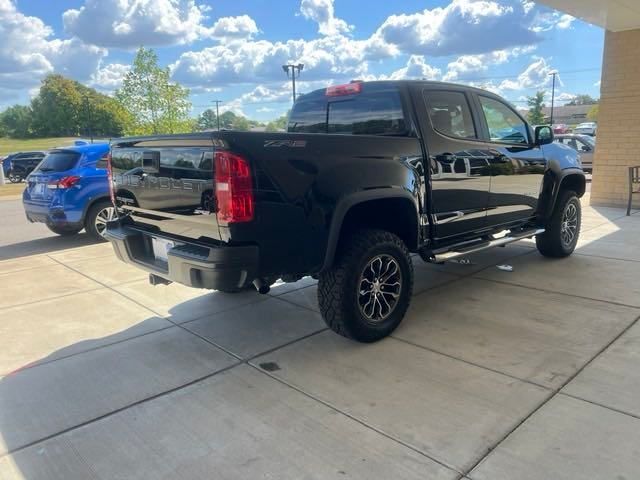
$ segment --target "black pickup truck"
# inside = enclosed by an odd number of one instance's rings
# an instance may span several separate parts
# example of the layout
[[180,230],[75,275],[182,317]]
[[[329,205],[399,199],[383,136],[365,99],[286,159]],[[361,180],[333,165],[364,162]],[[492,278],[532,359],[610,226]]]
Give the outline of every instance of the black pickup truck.
[[391,82],[354,82],[316,91],[298,98],[290,115],[287,133],[221,132],[127,138],[113,141],[110,183],[119,218],[108,225],[106,234],[120,259],[149,271],[152,284],[176,282],[194,287],[234,292],[253,286],[263,294],[278,277],[290,282],[309,275],[319,279],[318,296],[320,310],[328,326],[341,335],[365,342],[375,341],[393,332],[404,316],[412,296],[413,270],[410,252],[417,252],[424,261],[440,263],[484,249],[535,236],[538,250],[547,257],[562,257],[572,254],[580,233],[581,211],[579,199],[585,192],[585,177],[576,151],[554,142],[552,129],[543,125],[532,130],[515,108],[493,93],[465,86],[425,81],[395,81]]

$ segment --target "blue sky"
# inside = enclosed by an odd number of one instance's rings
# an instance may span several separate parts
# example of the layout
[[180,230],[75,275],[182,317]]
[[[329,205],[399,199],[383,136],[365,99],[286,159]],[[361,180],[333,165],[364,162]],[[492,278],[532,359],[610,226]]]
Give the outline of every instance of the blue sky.
[[41,77],[52,72],[61,73],[108,93],[118,87],[139,45],[155,48],[162,64],[171,68],[173,78],[189,87],[195,116],[217,99],[223,100],[223,107],[262,121],[282,115],[290,105],[290,86],[280,65],[287,62],[304,63],[299,90],[303,92],[357,78],[364,79],[424,78],[474,84],[499,93],[519,106],[524,106],[524,98],[537,90],[550,90],[548,73],[556,69],[561,77],[557,92],[561,102],[569,100],[573,94],[587,93],[598,98],[604,30],[527,0],[449,0],[433,1],[399,0],[392,2],[349,0],[247,0],[225,1],[201,0],[0,0],[0,109],[14,103],[26,103],[37,91]]

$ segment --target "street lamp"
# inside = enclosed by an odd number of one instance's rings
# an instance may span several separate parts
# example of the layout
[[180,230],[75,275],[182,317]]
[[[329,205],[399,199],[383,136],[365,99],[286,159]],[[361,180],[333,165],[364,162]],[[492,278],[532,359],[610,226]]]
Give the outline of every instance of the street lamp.
[[282,65],[282,69],[287,75],[287,77],[292,79],[293,97],[293,101],[295,104],[296,96],[296,77],[300,77],[300,72],[304,69],[304,64],[300,63],[296,65],[290,64]]
[[548,75],[553,77],[552,80],[552,98],[551,102],[550,121],[550,125],[553,127],[554,103],[555,95],[555,90],[556,76],[558,75],[558,71],[556,70],[552,70]]

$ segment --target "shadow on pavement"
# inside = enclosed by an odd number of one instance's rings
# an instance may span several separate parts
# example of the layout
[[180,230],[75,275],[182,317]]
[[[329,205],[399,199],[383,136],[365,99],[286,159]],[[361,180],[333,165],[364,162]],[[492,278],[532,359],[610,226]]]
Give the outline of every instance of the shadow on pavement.
[[44,254],[72,248],[90,245],[98,243],[86,233],[83,232],[76,235],[64,237],[62,236],[53,236],[26,241],[3,246],[0,246],[0,260],[4,260],[39,254]]

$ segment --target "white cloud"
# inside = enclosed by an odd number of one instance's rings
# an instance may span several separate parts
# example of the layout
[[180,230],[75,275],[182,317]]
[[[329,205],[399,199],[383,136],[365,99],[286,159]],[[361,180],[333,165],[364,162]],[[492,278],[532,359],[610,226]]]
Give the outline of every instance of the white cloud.
[[343,20],[335,17],[334,6],[334,0],[301,0],[300,9],[301,14],[306,18],[315,21],[318,25],[318,30],[320,34],[329,36],[338,34],[347,33],[353,29],[353,26],[349,25]]
[[[556,93],[554,100],[555,105],[556,104],[563,105],[570,102],[575,99],[577,95],[565,92],[561,93]],[[551,98],[551,91],[547,93],[546,98]]]
[[408,60],[406,66],[391,73],[387,78],[391,80],[412,79],[437,80],[441,75],[441,70],[437,68],[433,67],[428,64],[423,56],[412,55]]
[[211,37],[218,38],[224,40],[234,40],[251,38],[260,31],[259,30],[254,20],[247,15],[240,15],[242,16],[230,17],[224,17],[217,20],[214,24],[209,33]]
[[46,74],[57,72],[82,81],[87,80],[107,53],[104,49],[84,44],[77,39],[49,39],[54,31],[39,18],[27,16],[18,11],[12,0],[0,0],[0,100],[4,97],[15,97],[6,90],[24,91],[35,88]]
[[552,30],[555,28],[562,30],[570,28],[575,18],[573,16],[545,8],[535,11],[535,17],[532,24],[531,30],[538,33]]
[[106,47],[135,48],[141,45],[147,46],[181,44],[189,43],[199,38],[209,36],[212,31],[203,25],[208,8],[196,4],[194,0],[85,0],[83,5],[78,9],[70,9],[64,12],[63,19],[65,30],[69,33],[90,44]]
[[[519,90],[535,88],[543,88],[548,86],[552,83],[552,78],[550,75],[554,70],[546,61],[544,58],[537,58],[534,62],[529,65],[515,80],[509,79],[504,80],[500,85],[500,89],[507,90]],[[559,76],[557,76],[556,83],[557,86],[563,86]]]
[[94,72],[91,78],[90,85],[97,89],[109,92],[113,91],[121,86],[125,76],[129,71],[131,67],[128,65],[116,63],[113,63],[102,66]]
[[233,83],[261,83],[279,81],[283,79],[282,65],[289,63],[304,63],[303,80],[353,79],[358,78],[367,71],[366,59],[368,43],[364,41],[354,41],[342,36],[328,36],[309,41],[299,40],[289,40],[285,42],[253,41],[237,42],[212,46],[199,51],[184,52],[171,67],[174,79],[189,85],[223,85]]
[[472,55],[463,55],[459,57],[454,61],[449,63],[443,80],[448,81],[455,81],[462,79],[470,73],[483,72],[488,70],[490,66],[503,64],[509,60],[531,52],[536,49],[536,45],[524,47],[516,47],[511,49],[499,50],[484,54]]
[[526,11],[525,7],[520,1],[508,0],[500,2],[485,0],[454,0],[444,8],[439,7],[412,14],[390,15],[379,28],[376,33],[387,42],[393,44],[406,53],[435,55],[440,56],[458,54],[472,54],[498,50],[519,45],[528,45],[539,41],[538,35],[529,28],[534,17],[533,10]]

